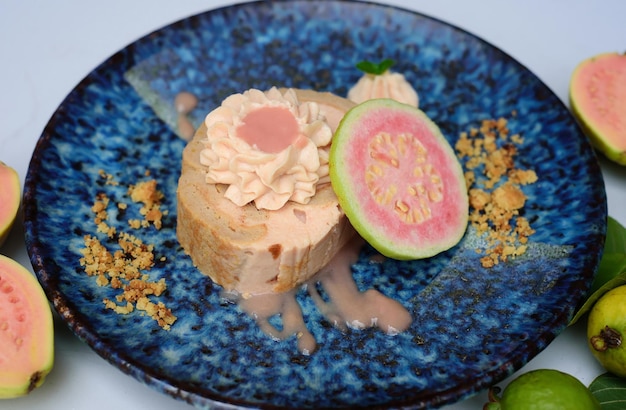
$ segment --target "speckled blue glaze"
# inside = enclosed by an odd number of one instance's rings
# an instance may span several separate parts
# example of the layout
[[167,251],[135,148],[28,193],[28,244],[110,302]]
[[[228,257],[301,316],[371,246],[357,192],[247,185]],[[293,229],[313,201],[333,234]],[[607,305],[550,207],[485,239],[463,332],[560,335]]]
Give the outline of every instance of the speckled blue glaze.
[[[27,177],[24,198],[27,244],[34,269],[56,310],[78,337],[116,367],[156,389],[199,407],[318,407],[353,408],[366,406],[432,408],[464,398],[505,378],[542,350],[565,326],[588,289],[600,256],[605,231],[606,201],[600,170],[590,145],[558,98],[528,70],[498,49],[461,30],[425,16],[397,8],[368,3],[340,1],[269,1],[228,7],[192,17],[148,35],[112,56],[83,80],[68,96],[51,118],[36,147]],[[253,321],[220,297],[220,288],[196,271],[177,243],[175,192],[184,142],[177,136],[173,98],[180,91],[190,91],[200,97],[200,105],[190,116],[195,125],[227,95],[253,87],[288,86],[326,90],[343,96],[361,74],[353,66],[360,60],[396,59],[395,71],[402,72],[420,93],[421,108],[437,122],[450,142],[484,118],[508,117],[510,129],[523,135],[526,142],[520,147],[518,166],[536,170],[540,181],[523,188],[528,197],[524,213],[537,231],[527,254],[489,270],[482,269],[474,248],[480,240],[471,228],[458,246],[432,259],[420,261],[372,263],[368,247],[353,270],[360,288],[374,287],[404,304],[415,319],[409,330],[392,338],[372,329],[343,334],[324,321],[304,291],[298,295],[308,326],[319,342],[319,350],[311,356],[299,355],[293,338],[279,343],[262,334]],[[163,207],[169,211],[161,230],[147,229],[136,232],[144,241],[155,244],[157,264],[149,273],[152,280],[165,278],[170,288],[160,299],[179,317],[170,331],[161,330],[153,320],[137,312],[123,316],[105,310],[101,299],[114,296],[110,288],[100,287],[78,265],[84,234],[96,234],[90,208],[98,192],[105,192],[115,200],[124,200],[126,186],[144,178],[148,169],[166,195]],[[112,213],[112,224],[125,231],[126,219],[136,211],[132,206],[125,212]],[[107,186],[97,172],[101,169],[114,176],[121,186]]]

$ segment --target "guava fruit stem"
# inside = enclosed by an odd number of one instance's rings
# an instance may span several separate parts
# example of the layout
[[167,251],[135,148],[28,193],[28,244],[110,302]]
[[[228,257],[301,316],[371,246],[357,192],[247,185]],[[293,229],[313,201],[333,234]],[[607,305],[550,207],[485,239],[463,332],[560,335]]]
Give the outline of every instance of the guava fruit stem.
[[38,371],[34,373],[31,376],[29,384],[27,391],[27,393],[29,393],[38,387],[42,379],[42,372]]
[[500,397],[498,396],[502,389],[497,386],[492,386],[488,391],[488,402],[483,405],[483,410],[501,410],[500,401]]
[[610,348],[616,348],[620,346],[622,342],[622,336],[620,332],[608,326],[601,330],[599,335],[595,335],[590,338],[590,342],[593,348],[597,351],[604,351]]

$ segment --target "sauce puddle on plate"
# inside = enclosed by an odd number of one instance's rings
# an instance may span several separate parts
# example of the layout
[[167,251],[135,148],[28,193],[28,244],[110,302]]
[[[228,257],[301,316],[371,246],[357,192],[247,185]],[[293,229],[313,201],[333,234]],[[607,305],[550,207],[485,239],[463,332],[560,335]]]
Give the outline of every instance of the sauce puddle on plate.
[[[319,311],[334,327],[342,331],[350,329],[363,329],[371,327],[377,327],[389,335],[394,335],[407,329],[412,321],[411,315],[403,305],[374,289],[360,291],[352,274],[351,267],[357,260],[363,241],[359,236],[343,247],[333,259],[309,281],[303,285]],[[285,340],[294,334],[297,338],[298,351],[307,356],[316,350],[317,342],[306,326],[301,307],[295,298],[300,288],[296,288],[288,292],[254,295],[245,298],[239,295],[224,292],[223,297],[238,304],[241,309],[253,318],[264,333],[277,340]],[[281,329],[270,323],[270,319],[278,315],[282,321]],[[328,298],[323,298],[317,286],[321,288]]]
[[182,138],[187,141],[191,140],[195,132],[195,128],[188,116],[189,113],[195,109],[198,104],[198,99],[194,94],[187,92],[181,92],[176,95],[174,103],[175,108],[178,115],[178,129]]

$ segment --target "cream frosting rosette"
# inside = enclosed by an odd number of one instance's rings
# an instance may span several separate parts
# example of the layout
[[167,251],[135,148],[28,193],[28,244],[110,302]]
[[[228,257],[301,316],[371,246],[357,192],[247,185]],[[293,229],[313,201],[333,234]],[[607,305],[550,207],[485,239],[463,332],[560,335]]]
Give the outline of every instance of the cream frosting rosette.
[[349,99],[357,104],[371,99],[382,98],[389,98],[418,108],[419,98],[417,93],[411,85],[402,74],[387,70],[381,74],[372,74],[368,73],[364,74],[350,90],[347,95]]
[[329,182],[328,165],[328,153],[332,136],[332,131],[321,112],[318,104],[313,102],[299,102],[293,89],[288,89],[284,93],[274,87],[265,92],[253,89],[227,97],[220,106],[206,116],[207,135],[205,146],[200,155],[200,163],[208,167],[205,180],[210,184],[229,184],[224,196],[241,207],[253,201],[258,209],[278,210],[289,201],[307,204],[315,194],[317,185]]

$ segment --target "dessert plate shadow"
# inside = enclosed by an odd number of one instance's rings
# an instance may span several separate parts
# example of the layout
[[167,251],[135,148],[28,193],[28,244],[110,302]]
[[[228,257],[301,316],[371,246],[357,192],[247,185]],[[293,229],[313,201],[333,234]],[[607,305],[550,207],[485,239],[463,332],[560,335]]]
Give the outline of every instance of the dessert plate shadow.
[[[463,399],[504,379],[544,349],[565,327],[588,290],[600,257],[606,226],[606,198],[600,169],[591,146],[559,99],[530,71],[499,49],[458,28],[414,12],[373,3],[345,1],[266,1],[225,7],[187,18],[147,35],[108,58],[74,88],[53,115],[37,143],[26,179],[24,202],[27,246],[34,270],[59,315],[79,338],[121,371],[160,391],[200,407],[332,408],[383,407],[433,408]],[[220,289],[195,269],[176,241],[176,189],[184,140],[178,136],[174,99],[182,90],[197,95],[200,105],[188,115],[195,126],[228,95],[251,88],[267,89],[272,86],[307,88],[344,95],[360,76],[354,65],[364,59],[374,60],[395,59],[393,70],[403,73],[420,94],[420,105],[453,144],[466,131],[488,118],[508,117],[510,130],[524,137],[516,159],[520,168],[536,170],[538,182],[523,188],[528,200],[523,211],[535,230],[527,254],[485,270],[480,263],[481,238],[471,227],[459,245],[433,259],[404,262],[377,259],[368,247],[354,267],[354,278],[362,289],[373,287],[404,304],[414,317],[409,330],[392,337],[373,329],[343,333],[325,322],[304,291],[298,296],[308,325],[320,347],[309,357],[298,353],[294,337],[278,343],[262,333],[248,316],[220,296]],[[99,286],[80,264],[85,235],[92,235],[113,251],[117,244],[96,228],[92,206],[101,193],[110,198],[108,223],[120,232],[127,232],[154,246],[155,266],[145,273],[150,281],[166,280],[167,292],[150,300],[168,306],[178,318],[168,331],[140,309],[122,316],[105,307],[102,299],[114,300],[118,292],[110,286]],[[160,209],[165,210],[162,227],[129,228],[128,219],[140,218],[139,206],[128,199],[127,187],[153,178],[164,195]]]

